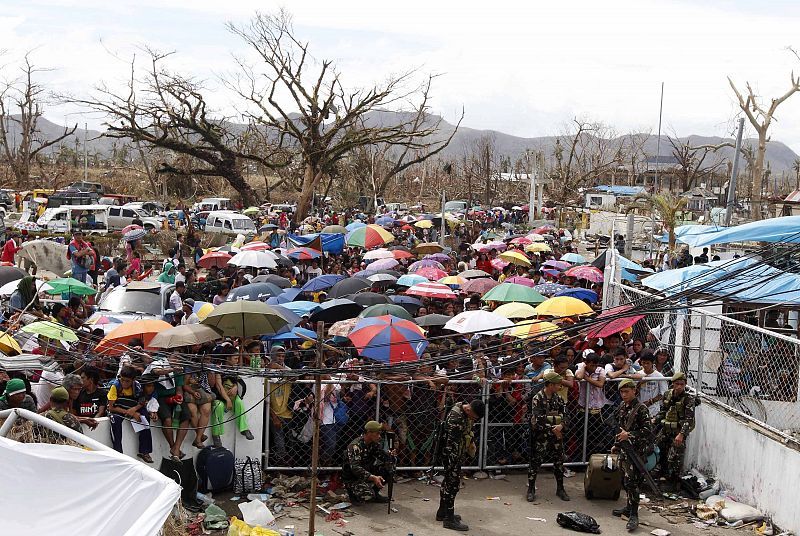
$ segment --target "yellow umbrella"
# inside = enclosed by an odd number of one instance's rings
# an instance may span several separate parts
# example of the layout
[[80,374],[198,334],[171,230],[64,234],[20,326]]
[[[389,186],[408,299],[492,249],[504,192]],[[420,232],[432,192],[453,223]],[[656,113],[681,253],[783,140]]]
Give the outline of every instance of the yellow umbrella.
[[560,337],[564,335],[563,331],[556,325],[550,322],[544,321],[523,321],[505,331],[503,335],[518,338],[532,338],[541,341]]
[[527,303],[513,302],[506,303],[493,310],[494,313],[509,319],[518,318],[530,318],[536,315],[536,312],[534,307]]
[[14,355],[21,354],[22,350],[21,348],[15,339],[6,333],[0,335],[0,351],[8,355]]
[[522,253],[518,251],[514,250],[509,250],[511,251],[506,251],[498,255],[501,259],[509,263],[517,265],[525,266],[529,267],[531,264],[530,260]]
[[437,282],[450,286],[463,286],[468,281],[464,278],[459,276],[447,276],[442,278]]
[[538,305],[535,309],[538,315],[558,317],[562,317],[593,314],[595,312],[584,301],[568,296],[560,296],[546,300]]
[[215,306],[211,303],[205,303],[197,310],[196,315],[200,321],[205,320],[206,317],[214,310]]
[[[535,253],[542,252],[550,252],[552,251],[549,245],[544,243],[536,242],[526,245],[524,249],[527,252],[531,253],[531,252]],[[534,236],[539,236],[538,234]]]
[[432,221],[428,220],[421,220],[414,223],[414,226],[421,229],[429,229],[433,227],[433,225]]

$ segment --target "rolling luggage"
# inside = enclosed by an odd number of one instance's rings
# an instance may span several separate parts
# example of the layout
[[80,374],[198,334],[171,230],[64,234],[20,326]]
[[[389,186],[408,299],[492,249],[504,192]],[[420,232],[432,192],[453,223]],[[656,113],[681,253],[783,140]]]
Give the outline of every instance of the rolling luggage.
[[584,491],[586,499],[611,499],[616,500],[619,498],[622,487],[622,482],[623,472],[619,464],[618,454],[593,454],[590,458],[586,471],[584,481]]
[[200,492],[205,493],[210,491],[215,492],[230,488],[233,483],[235,458],[232,452],[225,448],[211,445],[203,448],[198,454],[196,462],[196,466],[198,481],[198,488]]
[[197,476],[192,458],[188,458],[183,460],[174,460],[170,458],[163,458],[159,470],[163,474],[172,479],[181,486],[182,490],[181,497],[182,503],[185,508],[191,511],[199,511],[203,505],[197,501]]

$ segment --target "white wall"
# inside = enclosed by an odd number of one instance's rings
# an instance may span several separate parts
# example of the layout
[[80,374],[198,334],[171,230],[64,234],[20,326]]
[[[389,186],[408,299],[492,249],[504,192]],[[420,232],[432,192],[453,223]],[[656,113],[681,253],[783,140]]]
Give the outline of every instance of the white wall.
[[687,448],[686,467],[694,467],[714,476],[733,497],[740,501],[753,506],[772,517],[774,522],[781,528],[796,533],[800,532],[800,510],[797,506],[796,486],[800,479],[800,452],[788,447],[722,412],[708,403],[703,403],[697,409],[697,428],[690,436]]

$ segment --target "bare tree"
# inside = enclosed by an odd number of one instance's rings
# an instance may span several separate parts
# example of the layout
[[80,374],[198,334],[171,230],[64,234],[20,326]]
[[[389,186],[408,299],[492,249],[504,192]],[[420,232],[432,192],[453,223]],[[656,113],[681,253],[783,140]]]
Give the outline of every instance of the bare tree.
[[33,65],[29,54],[25,55],[20,68],[21,74],[0,84],[0,148],[17,184],[21,186],[28,184],[32,167],[43,150],[58,144],[77,130],[77,124],[70,128],[65,127],[62,133],[49,139],[39,130],[39,120],[43,115],[45,106],[48,102],[45,88],[37,80],[38,74],[47,70]]
[[[302,186],[295,218],[299,221],[306,216],[315,190],[335,169],[336,164],[356,148],[371,145],[400,148],[401,154],[416,155],[393,167],[399,168],[413,160],[421,161],[442,149],[451,138],[437,139],[437,125],[426,123],[428,83],[407,91],[406,87],[411,81],[414,71],[391,77],[385,82],[366,89],[348,89],[332,60],[314,60],[307,44],[295,35],[291,17],[285,10],[274,15],[258,14],[245,26],[228,25],[230,30],[244,40],[257,55],[259,61],[253,66],[239,59],[239,69],[229,83],[249,104],[251,118],[270,132],[285,146],[295,151],[303,166]],[[412,114],[391,114],[386,120],[378,113],[416,100],[420,104],[412,104]]]
[[493,187],[493,181],[498,176],[500,163],[497,149],[496,138],[493,133],[485,133],[471,143],[464,146],[463,161],[463,173],[467,181],[467,187],[471,202],[476,201],[472,199],[473,189],[473,184],[483,184],[483,204],[491,205],[496,193]]
[[667,137],[672,149],[672,153],[676,160],[676,174],[680,181],[681,192],[685,192],[718,173],[725,167],[725,162],[716,156],[716,150],[714,146],[705,145],[696,147],[691,145],[689,141],[683,142],[676,137]]
[[740,108],[758,135],[758,143],[756,151],[752,179],[751,207],[752,205],[751,216],[756,220],[760,220],[762,216],[762,185],[764,177],[764,164],[767,142],[769,141],[768,132],[778,106],[800,89],[800,77],[795,77],[793,72],[790,77],[791,87],[780,97],[771,99],[769,105],[764,104],[761,98],[756,95],[750,83],[745,82],[746,96],[739,90],[729,76],[728,81],[736,97]]

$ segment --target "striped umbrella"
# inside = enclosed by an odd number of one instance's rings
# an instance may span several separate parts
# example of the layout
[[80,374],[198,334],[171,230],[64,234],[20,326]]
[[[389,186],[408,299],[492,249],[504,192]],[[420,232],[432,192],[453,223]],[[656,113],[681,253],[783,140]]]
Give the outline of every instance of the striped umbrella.
[[437,268],[433,267],[424,267],[415,271],[414,274],[427,278],[429,280],[436,281],[448,276],[447,272]]
[[566,270],[565,275],[590,281],[596,283],[602,282],[604,279],[603,274],[598,267],[591,266],[577,266]]
[[388,364],[417,361],[427,347],[428,343],[421,328],[409,320],[403,319],[390,315],[362,318],[355,326],[348,336],[361,356]]
[[497,280],[486,277],[474,279],[468,280],[461,288],[462,293],[469,294],[476,293],[482,295],[500,284]]
[[346,236],[346,244],[349,246],[360,247],[366,249],[371,249],[394,241],[394,236],[379,225],[372,224],[350,231]]
[[316,259],[320,257],[321,253],[317,250],[306,247],[298,247],[289,250],[286,254],[286,256],[292,259],[297,260],[302,260],[304,261]]
[[452,289],[440,283],[427,282],[416,284],[406,291],[406,295],[412,295],[431,298],[452,299],[456,297],[456,295]]
[[243,245],[240,249],[240,251],[265,251],[270,249],[270,245],[262,241],[254,241]]

